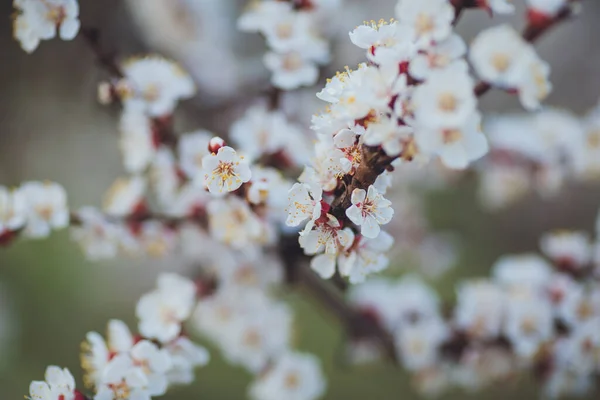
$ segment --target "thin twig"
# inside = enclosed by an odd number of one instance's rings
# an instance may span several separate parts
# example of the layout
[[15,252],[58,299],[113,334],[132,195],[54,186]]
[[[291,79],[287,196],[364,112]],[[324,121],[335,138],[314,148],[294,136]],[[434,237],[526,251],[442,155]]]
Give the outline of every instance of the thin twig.
[[117,78],[123,78],[124,75],[120,67],[116,61],[115,54],[114,52],[108,51],[102,47],[100,39],[100,31],[96,28],[91,28],[85,27],[81,29],[80,34],[84,39],[96,57],[98,63],[111,75]]

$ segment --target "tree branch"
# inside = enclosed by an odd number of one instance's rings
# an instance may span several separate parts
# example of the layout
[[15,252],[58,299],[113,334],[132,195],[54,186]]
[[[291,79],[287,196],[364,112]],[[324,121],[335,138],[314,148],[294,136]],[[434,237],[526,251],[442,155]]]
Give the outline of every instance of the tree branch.
[[386,331],[375,321],[363,315],[359,312],[348,305],[342,296],[336,291],[325,281],[319,277],[305,265],[297,265],[298,278],[301,285],[316,299],[337,318],[347,330],[350,336],[357,339],[364,338],[368,338],[376,340],[382,351],[391,362],[399,363],[396,351],[393,337]]
[[111,75],[118,78],[123,78],[124,75],[120,67],[116,61],[115,54],[113,51],[108,51],[102,47],[100,39],[100,31],[96,28],[83,27],[80,31],[80,34],[84,39],[96,57],[98,64]]

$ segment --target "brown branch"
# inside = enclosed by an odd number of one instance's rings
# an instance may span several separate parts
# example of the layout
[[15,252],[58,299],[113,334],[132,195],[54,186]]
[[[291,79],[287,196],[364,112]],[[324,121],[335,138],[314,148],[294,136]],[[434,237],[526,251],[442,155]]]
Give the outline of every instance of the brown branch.
[[479,8],[479,5],[476,0],[451,0],[450,3],[454,7],[455,11],[455,15],[452,25],[456,26],[464,10],[468,8]]
[[85,27],[81,29],[80,34],[86,42],[96,57],[98,64],[101,66],[111,75],[118,78],[123,78],[124,75],[120,67],[116,61],[115,54],[113,51],[109,51],[103,48],[100,39],[100,31],[96,28],[87,28]]
[[384,172],[397,157],[391,157],[386,155],[384,151],[376,147],[371,147],[364,145],[362,147],[362,161],[352,176],[349,184],[345,185],[342,193],[335,198],[331,205],[330,213],[336,217],[339,221],[348,221],[345,213],[346,209],[351,206],[351,198],[352,192],[356,189],[365,189],[374,184],[376,179]]
[[297,265],[297,273],[299,281],[304,288],[339,320],[346,328],[350,337],[356,339],[367,338],[376,340],[384,354],[394,363],[399,363],[393,337],[375,321],[370,319],[348,305],[340,294],[333,289],[330,284],[319,277],[305,265]]
[[347,304],[340,291],[329,282],[318,277],[308,266],[309,257],[304,254],[302,249],[298,246],[297,237],[293,236],[283,236],[280,241],[278,249],[285,269],[286,282],[291,285],[297,285],[303,288],[326,309],[338,319],[349,334],[351,338],[368,338],[376,340],[387,357],[394,362],[398,362],[393,337],[374,320],[367,317]]
[[281,101],[282,93],[283,95],[282,90],[274,86],[270,88],[271,89],[267,92],[268,96],[268,105],[270,110],[272,111],[279,110]]

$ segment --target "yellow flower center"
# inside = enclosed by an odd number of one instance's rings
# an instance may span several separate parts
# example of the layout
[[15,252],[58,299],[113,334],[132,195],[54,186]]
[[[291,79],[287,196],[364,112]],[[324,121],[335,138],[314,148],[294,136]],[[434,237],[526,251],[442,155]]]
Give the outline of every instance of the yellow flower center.
[[429,32],[433,30],[435,26],[435,22],[431,15],[424,13],[420,13],[417,17],[415,23],[415,28],[418,34],[424,34]]
[[596,130],[589,133],[588,134],[587,139],[587,143],[589,147],[594,148],[599,148],[600,146],[600,130]]
[[286,375],[284,382],[284,386],[289,389],[292,390],[297,389],[300,385],[300,379],[299,375],[295,372],[291,372]]
[[446,144],[451,144],[460,141],[463,137],[463,133],[459,130],[456,129],[452,130],[445,130],[443,133],[443,142]]
[[226,162],[220,161],[217,167],[214,171],[214,173],[218,175],[223,182],[226,181],[232,177],[236,175],[234,171],[234,164],[231,162]]
[[453,112],[457,110],[458,104],[458,100],[452,93],[446,92],[439,95],[438,100],[438,106],[442,111],[447,112]]
[[283,68],[288,71],[294,71],[298,69],[302,66],[302,60],[301,58],[298,54],[294,53],[293,53],[286,55],[283,61]]
[[495,53],[492,57],[491,61],[493,66],[497,71],[502,73],[507,71],[510,66],[511,62],[509,55],[502,53]]

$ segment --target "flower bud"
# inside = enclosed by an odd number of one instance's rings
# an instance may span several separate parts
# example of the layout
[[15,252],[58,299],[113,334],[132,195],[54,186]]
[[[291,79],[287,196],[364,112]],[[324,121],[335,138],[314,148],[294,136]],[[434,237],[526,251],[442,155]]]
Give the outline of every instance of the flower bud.
[[100,82],[98,85],[97,97],[100,104],[104,105],[108,105],[112,103],[114,99],[114,93],[112,85],[108,82]]
[[208,148],[209,152],[214,153],[216,154],[220,148],[226,146],[226,142],[221,138],[217,136],[214,137],[209,140]]

